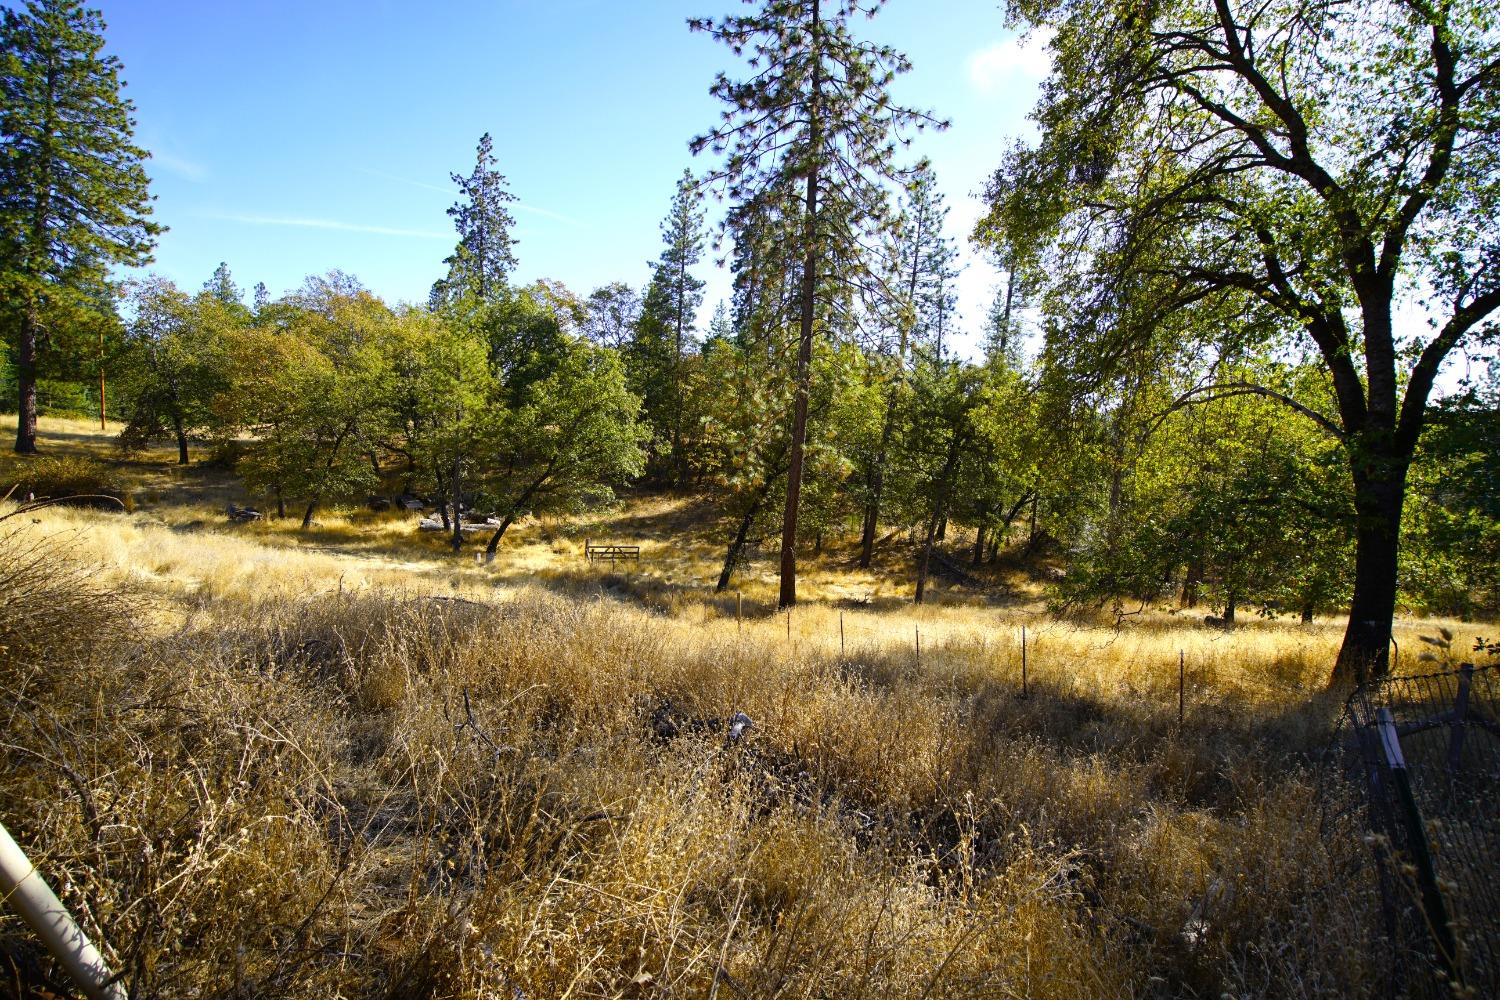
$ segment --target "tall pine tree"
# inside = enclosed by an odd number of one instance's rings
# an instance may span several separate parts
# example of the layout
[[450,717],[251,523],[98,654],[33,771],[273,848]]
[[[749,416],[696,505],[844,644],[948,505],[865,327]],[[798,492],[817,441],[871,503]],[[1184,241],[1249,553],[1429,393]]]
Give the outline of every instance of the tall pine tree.
[[796,250],[801,257],[799,339],[781,554],[780,606],[796,604],[796,539],[803,470],[813,345],[820,307],[834,291],[835,281],[858,282],[865,272],[860,232],[886,220],[889,202],[881,183],[901,173],[895,164],[896,147],[909,130],[940,121],[890,102],[889,87],[896,75],[910,68],[907,59],[892,48],[855,39],[848,22],[857,12],[872,16],[884,3],[845,0],[764,0],[756,14],[689,21],[691,29],[705,32],[740,54],[750,52],[751,78],[735,82],[720,72],[710,92],[728,104],[719,127],[693,140],[691,149],[725,154],[724,163],[710,175],[736,203],[756,201],[770,189],[797,189],[803,204]]
[[6,303],[0,315],[17,361],[19,400],[16,452],[35,453],[39,351],[89,322],[110,301],[111,269],[147,263],[160,227],[151,222],[148,179],[142,163],[149,154],[133,143],[133,105],[121,97],[120,60],[103,52],[105,25],[97,12],[85,10],[77,0],[33,0],[23,9],[0,13],[0,301]]
[[683,411],[683,368],[695,328],[697,312],[702,303],[704,282],[693,275],[691,268],[701,260],[704,246],[704,216],[701,193],[689,170],[683,172],[668,215],[661,225],[664,247],[661,257],[652,265],[652,275],[628,353],[636,385],[646,405],[646,416],[656,433],[669,439],[668,463],[672,480],[680,484],[684,477]]
[[444,261],[450,267],[447,276],[434,284],[430,300],[434,306],[450,304],[466,298],[481,304],[495,303],[505,295],[509,275],[516,265],[510,229],[516,224],[506,205],[518,199],[508,191],[508,181],[497,169],[490,135],[486,133],[479,139],[474,169],[469,175],[451,174],[452,182],[458,186],[462,198],[447,210],[460,238],[454,253]]

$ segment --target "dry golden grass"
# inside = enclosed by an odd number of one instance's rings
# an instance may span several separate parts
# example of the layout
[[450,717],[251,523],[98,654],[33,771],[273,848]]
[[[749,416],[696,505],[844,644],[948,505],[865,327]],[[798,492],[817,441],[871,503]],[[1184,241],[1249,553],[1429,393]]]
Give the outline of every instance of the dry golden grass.
[[[0,682],[8,708],[0,815],[142,996],[931,997],[1376,996],[1386,985],[1378,908],[1355,803],[1319,763],[1341,704],[1321,691],[1341,628],[1260,622],[1224,635],[1161,614],[1119,629],[1047,620],[1033,601],[981,606],[962,594],[923,609],[880,602],[902,591],[898,578],[844,573],[837,557],[813,562],[813,604],[773,615],[764,579],[746,578],[744,616],[703,582],[714,535],[688,501],[647,499],[578,522],[525,524],[494,568],[455,558],[398,516],[328,515],[307,535],[286,524],[228,525],[213,507],[177,496],[124,516],[53,508],[0,526],[0,564],[30,567],[5,579],[7,614],[33,614],[20,642],[0,632]],[[645,567],[617,573],[579,565],[583,537],[643,543]],[[0,940],[16,981],[46,982],[51,967],[8,916]],[[730,744],[722,723],[737,711],[755,720],[746,740]],[[1187,663],[1187,719],[1177,724],[1177,651]],[[1021,625],[1028,627],[1028,698],[1019,698]],[[875,592],[874,607],[842,608],[837,601]]]

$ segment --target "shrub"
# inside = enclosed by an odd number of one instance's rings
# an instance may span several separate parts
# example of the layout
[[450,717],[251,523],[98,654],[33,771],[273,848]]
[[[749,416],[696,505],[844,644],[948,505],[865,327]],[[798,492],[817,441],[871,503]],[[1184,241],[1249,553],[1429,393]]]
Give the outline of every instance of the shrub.
[[[58,456],[32,459],[19,465],[12,499],[24,499],[29,493],[39,499],[79,498],[77,504],[108,509],[132,509],[129,497],[118,476],[110,466],[96,459],[80,456]],[[12,484],[6,483],[1,489],[9,489]]]

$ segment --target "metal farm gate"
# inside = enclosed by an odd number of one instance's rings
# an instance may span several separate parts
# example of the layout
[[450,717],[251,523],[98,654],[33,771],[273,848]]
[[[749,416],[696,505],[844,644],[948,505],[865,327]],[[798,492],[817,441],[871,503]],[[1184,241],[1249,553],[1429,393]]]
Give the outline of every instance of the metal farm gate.
[[1349,700],[1347,720],[1353,738],[1346,744],[1359,768],[1365,785],[1387,931],[1394,948],[1392,995],[1500,997],[1500,795],[1500,687],[1495,666],[1466,665],[1423,675],[1390,677],[1361,687]]

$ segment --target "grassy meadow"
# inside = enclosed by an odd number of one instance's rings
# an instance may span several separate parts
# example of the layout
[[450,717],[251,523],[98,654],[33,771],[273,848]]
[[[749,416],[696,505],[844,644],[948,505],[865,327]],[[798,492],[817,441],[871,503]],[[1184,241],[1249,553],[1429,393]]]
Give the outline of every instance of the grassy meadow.
[[[0,816],[139,996],[702,997],[1268,997],[1384,995],[1389,969],[1358,799],[1328,759],[1343,700],[1324,690],[1343,622],[1253,621],[1229,634],[1165,612],[1062,621],[1046,615],[1041,584],[1016,567],[974,586],[938,580],[929,605],[910,606],[910,550],[891,538],[871,572],[852,569],[848,539],[808,556],[798,609],[776,615],[774,552],[759,554],[736,580],[741,599],[711,593],[727,533],[707,498],[632,495],[614,510],[517,525],[489,567],[416,530],[416,514],[323,510],[305,533],[294,518],[231,525],[223,505],[248,500],[229,473],[201,462],[180,469],[165,447],[125,460],[93,422],[43,419],[43,460],[88,464],[128,496],[128,514],[57,506],[0,522],[0,680],[7,702]],[[65,989],[25,927],[8,914],[0,922],[8,990]],[[581,557],[584,539],[642,545],[640,567],[589,567]],[[27,476],[32,461],[0,457],[0,491]],[[1403,651],[1441,623],[1401,620]],[[740,711],[754,724],[734,741],[725,723]],[[1178,723],[1179,651],[1185,666],[1184,719]],[[1021,627],[1027,628],[1026,697],[1021,685]]]

